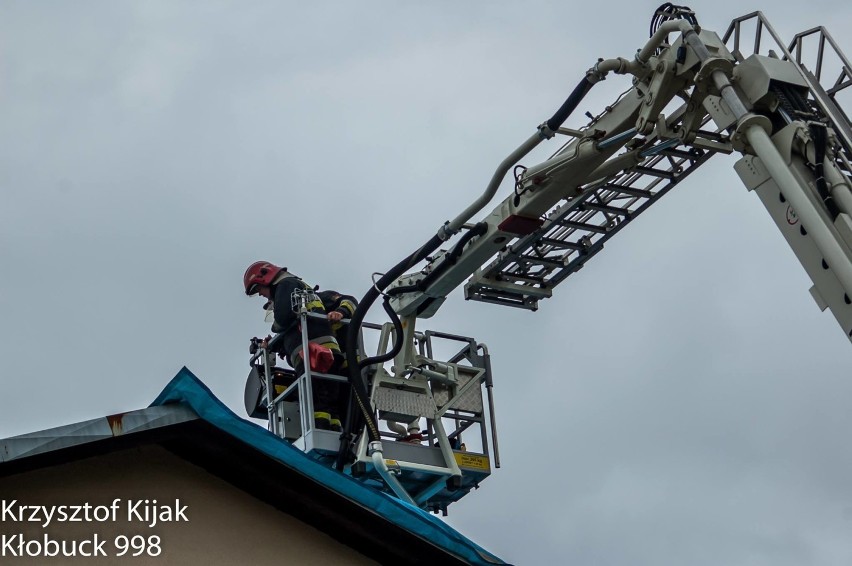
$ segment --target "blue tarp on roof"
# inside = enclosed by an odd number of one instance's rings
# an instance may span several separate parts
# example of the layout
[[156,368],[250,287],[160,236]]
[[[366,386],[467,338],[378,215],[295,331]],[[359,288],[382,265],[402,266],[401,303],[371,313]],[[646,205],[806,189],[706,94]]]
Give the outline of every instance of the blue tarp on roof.
[[317,462],[275,435],[251,422],[237,416],[214,395],[191,371],[184,367],[171,381],[150,406],[180,403],[187,405],[204,420],[283,464],[320,483],[329,489],[374,511],[379,515],[425,540],[475,565],[506,564],[503,561],[483,549],[431,514],[382,492],[376,490]]

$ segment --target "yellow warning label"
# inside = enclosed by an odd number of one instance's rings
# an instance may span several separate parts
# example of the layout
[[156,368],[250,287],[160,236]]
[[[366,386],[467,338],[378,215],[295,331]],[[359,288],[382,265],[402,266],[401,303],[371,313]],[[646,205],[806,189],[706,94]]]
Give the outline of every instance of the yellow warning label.
[[461,453],[455,452],[454,454],[456,462],[460,467],[486,471],[490,471],[490,465],[488,457],[480,455]]

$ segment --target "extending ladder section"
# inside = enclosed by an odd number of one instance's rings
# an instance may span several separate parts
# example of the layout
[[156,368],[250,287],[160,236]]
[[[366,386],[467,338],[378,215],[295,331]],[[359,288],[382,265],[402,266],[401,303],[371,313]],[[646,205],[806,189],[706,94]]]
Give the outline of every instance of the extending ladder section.
[[[479,270],[465,286],[465,298],[474,300],[536,310],[539,299],[550,297],[553,287],[583,267],[587,261],[603,249],[603,244],[710,158],[715,152],[709,149],[691,148],[687,150],[674,147],[667,141],[632,150],[641,151],[648,157],[639,165],[622,171],[583,187],[578,197],[562,202],[547,213],[545,221],[539,229],[507,246],[492,262]],[[712,132],[706,132],[707,137],[716,138]]]
[[[683,180],[715,153],[731,153],[734,149],[730,134],[730,123],[717,127],[711,121],[710,108],[701,93],[709,100],[706,90],[695,88],[683,94],[696,101],[691,108],[685,104],[670,114],[665,125],[644,139],[634,131],[597,142],[598,147],[627,141],[624,151],[600,168],[617,170],[603,179],[595,179],[582,186],[579,194],[561,202],[542,216],[543,223],[530,234],[515,239],[475,273],[465,286],[466,299],[536,310],[540,299],[550,297],[555,286],[580,269],[603,248],[605,242]],[[841,147],[833,154],[838,170],[852,178],[852,127],[841,102],[842,97],[852,98],[852,66],[827,31],[821,27],[801,32],[786,46],[759,11],[733,21],[722,41],[739,63],[745,62],[751,52],[792,62],[808,87],[808,103],[814,111],[809,116],[793,113],[792,119],[815,120],[828,126],[836,133]],[[594,137],[598,116],[583,131],[559,131],[574,136]],[[693,129],[699,123],[695,139],[677,133]],[[845,328],[852,327],[851,313],[840,322]],[[764,41],[767,37],[775,42],[767,49]],[[826,299],[836,316],[838,309]],[[618,171],[619,161],[628,165]],[[753,39],[745,33],[754,29]]]

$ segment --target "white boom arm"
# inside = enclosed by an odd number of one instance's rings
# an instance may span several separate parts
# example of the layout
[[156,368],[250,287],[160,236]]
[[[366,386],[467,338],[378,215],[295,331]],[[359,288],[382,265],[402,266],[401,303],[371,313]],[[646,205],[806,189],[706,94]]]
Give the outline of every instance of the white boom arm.
[[[850,84],[852,69],[823,28],[815,75],[781,42],[761,13],[755,13],[734,22],[723,40],[716,34],[699,28],[692,12],[686,11],[661,24],[632,61],[620,58],[600,61],[586,73],[587,89],[610,72],[632,75],[634,87],[580,131],[563,129],[549,121],[501,164],[484,195],[438,232],[445,240],[460,230],[467,230],[450,249],[435,253],[422,270],[401,276],[388,289],[395,312],[411,321],[432,316],[451,291],[468,279],[466,298],[531,309],[551,294],[552,288],[597,253],[608,239],[715,153],[739,152],[743,156],[734,167],[748,189],[756,191],[815,284],[811,291],[821,309],[829,308],[852,340],[852,188],[849,164],[852,129],[833,95]],[[476,225],[466,224],[493,197],[505,173],[539,141],[556,133],[572,138],[557,154],[517,176],[515,190]],[[826,40],[843,62],[840,79],[826,89],[819,74]],[[739,51],[741,23],[750,19],[759,25],[754,54],[747,57]],[[766,30],[782,56],[758,54],[760,30]],[[735,45],[733,54],[725,45],[731,39]],[[801,46],[802,35],[789,47]]]

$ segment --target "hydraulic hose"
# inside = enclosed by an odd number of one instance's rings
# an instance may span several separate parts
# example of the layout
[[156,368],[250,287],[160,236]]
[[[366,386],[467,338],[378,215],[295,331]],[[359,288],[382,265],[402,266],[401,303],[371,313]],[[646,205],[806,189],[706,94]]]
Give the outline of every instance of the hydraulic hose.
[[[347,331],[347,347],[345,353],[349,369],[349,382],[352,388],[355,400],[359,407],[367,425],[367,430],[370,441],[381,441],[375,417],[369,403],[369,395],[361,373],[363,366],[358,362],[357,355],[358,334],[367,312],[384,289],[400,276],[424,259],[441,245],[442,239],[436,234],[423,246],[408,256],[381,277],[367,292],[359,303],[350,321]],[[355,424],[352,419],[348,419],[348,426],[342,438],[340,455],[338,459],[338,469],[342,466],[342,461],[345,457],[345,444]]]
[[[374,364],[383,363],[396,357],[403,348],[403,328],[398,316],[391,306],[388,297],[383,302],[383,307],[393,323],[395,331],[395,338],[393,346],[389,352],[354,363],[353,359],[357,361],[357,352],[354,347],[347,346],[346,357],[350,369],[349,382],[353,388],[354,400],[364,418],[371,441],[376,441],[380,439],[373,412],[366,400],[369,396],[361,376],[364,368]],[[347,332],[347,344],[356,344],[358,330],[366,312],[378,296],[379,292],[439,247],[442,240],[436,235],[422,248],[409,256],[381,278],[360,302],[350,322]],[[455,262],[466,244],[472,238],[485,232],[488,224],[481,223],[465,233],[450,253],[444,265],[449,266]],[[357,423],[357,419],[347,418],[336,465],[341,470],[345,462],[346,446],[350,435]],[[394,289],[387,295],[418,290],[422,286],[418,284]],[[366,305],[360,313],[361,305]]]
[[394,358],[399,354],[403,347],[403,328],[400,320],[398,316],[391,306],[388,297],[383,302],[383,308],[390,318],[394,327],[396,335],[396,339],[391,350],[384,354],[363,360],[360,363],[361,368],[371,365],[385,362]]
[[494,197],[502,181],[509,170],[513,166],[543,141],[554,134],[543,131],[546,125],[542,124],[536,133],[531,136],[502,161],[495,171],[484,193],[455,218],[441,228],[439,234],[444,241],[459,230]]
[[[380,442],[381,438],[375,416],[369,402],[369,395],[362,374],[362,367],[357,360],[357,347],[360,329],[367,312],[384,289],[400,276],[424,259],[441,245],[443,240],[436,234],[420,248],[408,256],[381,277],[367,292],[361,300],[351,318],[347,331],[347,347],[345,353],[349,370],[349,382],[353,393],[354,403],[358,406],[366,424],[368,437],[371,442]],[[358,427],[358,419],[347,416],[335,467],[342,471],[348,454],[348,443],[354,429]],[[399,326],[398,334],[402,335]],[[394,323],[396,328],[397,319]]]
[[562,105],[550,119],[545,122],[546,126],[553,132],[556,132],[575,109],[596,82],[587,75],[577,85]]
[[443,240],[437,235],[431,238],[426,244],[408,256],[381,277],[368,291],[359,303],[351,319],[347,333],[347,348],[346,355],[350,370],[350,382],[361,382],[360,368],[365,367],[358,363],[356,348],[358,333],[365,317],[366,313],[384,289],[400,276],[424,259],[441,245]]
[[462,253],[465,246],[475,237],[482,235],[487,231],[488,225],[484,222],[480,222],[461,236],[458,242],[449,253],[443,262],[427,275],[418,283],[418,287],[422,290],[428,289],[429,285],[450,267],[455,264]]
[[464,234],[449,253],[443,262],[421,280],[415,284],[392,288],[386,294],[392,296],[409,292],[420,291],[426,290],[431,283],[440,275],[450,267],[455,264],[462,252],[466,244],[475,237],[484,234],[487,230],[488,225],[484,222],[480,222]]

